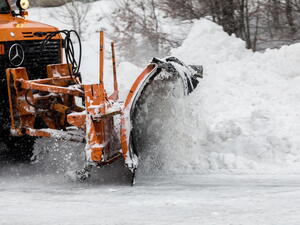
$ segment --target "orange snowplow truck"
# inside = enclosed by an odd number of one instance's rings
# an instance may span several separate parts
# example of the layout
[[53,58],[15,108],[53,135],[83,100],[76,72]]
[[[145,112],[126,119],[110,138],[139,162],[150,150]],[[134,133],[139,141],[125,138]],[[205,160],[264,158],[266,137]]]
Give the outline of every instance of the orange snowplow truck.
[[[137,76],[128,94],[124,99],[120,100],[119,95],[115,58],[114,43],[111,43],[112,60],[114,84],[114,91],[109,95],[106,91],[103,80],[104,72],[104,33],[100,31],[99,56],[99,70],[95,69],[99,76],[99,83],[90,85],[82,84],[80,71],[81,59],[81,43],[77,32],[73,30],[62,30],[43,24],[26,20],[29,0],[20,0],[16,2],[18,12],[13,11],[8,1],[1,0],[0,5],[0,74],[1,82],[0,97],[1,101],[0,116],[1,120],[0,135],[2,146],[14,159],[27,160],[31,158],[35,138],[44,137],[85,143],[85,166],[73,173],[79,181],[84,181],[89,177],[92,168],[108,165],[118,160],[123,160],[125,167],[132,172],[132,183],[134,183],[135,172],[138,167],[139,156],[138,147],[133,134],[135,114],[140,102],[141,96],[145,97],[145,90],[158,82],[181,82],[182,94],[187,95],[196,88],[202,75],[203,70],[201,66],[186,65],[175,57],[160,59],[154,58],[141,74]],[[73,45],[72,36],[78,39],[75,46]]]

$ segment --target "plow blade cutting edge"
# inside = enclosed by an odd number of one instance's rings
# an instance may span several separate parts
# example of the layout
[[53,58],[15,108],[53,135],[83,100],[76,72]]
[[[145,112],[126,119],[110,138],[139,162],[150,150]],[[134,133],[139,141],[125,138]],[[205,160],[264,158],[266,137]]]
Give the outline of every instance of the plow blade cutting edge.
[[141,74],[136,80],[132,87],[123,107],[121,125],[121,141],[123,153],[126,155],[125,160],[126,166],[133,172],[138,166],[138,153],[133,143],[132,136],[134,113],[140,98],[144,97],[143,95],[147,87],[154,81],[159,80],[163,82],[171,82],[178,81],[182,83],[182,94],[187,95],[194,91],[194,89],[199,85],[199,80],[203,75],[203,67],[194,65],[190,66],[185,64],[178,59],[174,57],[170,57],[163,60],[158,59],[154,58],[152,62]]

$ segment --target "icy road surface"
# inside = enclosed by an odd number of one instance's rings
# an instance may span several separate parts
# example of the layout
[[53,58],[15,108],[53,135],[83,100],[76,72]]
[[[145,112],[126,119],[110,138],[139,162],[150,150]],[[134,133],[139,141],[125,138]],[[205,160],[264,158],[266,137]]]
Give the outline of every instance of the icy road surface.
[[[247,225],[300,225],[300,176],[294,176],[234,175],[194,175],[170,177],[140,177],[136,186],[131,187],[125,183],[115,182],[104,182],[100,180],[83,184],[69,182],[62,175],[48,174],[28,174],[31,169],[26,166],[8,166],[9,170],[1,168],[0,193],[0,225],[54,225],[73,225],[77,224],[84,225],[116,225],[169,224],[236,225],[240,224]],[[2,171],[9,171],[9,175],[5,176]]]

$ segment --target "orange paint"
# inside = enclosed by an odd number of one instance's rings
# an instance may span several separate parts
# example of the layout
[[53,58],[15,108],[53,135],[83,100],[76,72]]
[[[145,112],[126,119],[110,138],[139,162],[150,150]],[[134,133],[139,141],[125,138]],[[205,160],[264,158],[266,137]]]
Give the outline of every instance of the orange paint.
[[[139,90],[138,88],[140,87],[142,81],[144,80],[146,76],[152,72],[155,68],[155,64],[150,64],[138,77],[134,83],[125,101],[124,107],[125,111],[129,105],[133,100],[133,98]],[[126,158],[127,153],[129,149],[128,148],[129,144],[127,140],[128,140],[127,134],[128,132],[126,128],[125,127],[126,119],[124,116],[124,112],[123,115],[121,119],[121,129],[120,133],[121,141],[121,145],[122,149],[123,157]],[[129,119],[131,118],[126,118]]]
[[5,53],[5,49],[3,44],[0,44],[0,55],[4,55]]
[[[0,29],[1,33],[0,38],[0,42],[16,41],[29,40],[42,40],[45,38],[43,37],[38,37],[34,36],[35,31],[36,32],[49,32],[58,31],[58,29],[52,26],[36,22],[31,21],[20,17],[15,17],[13,16],[11,10],[9,13],[5,14],[0,14]],[[61,35],[57,35],[53,38],[56,39],[61,39]]]
[[42,84],[37,82],[25,80],[18,80],[18,81],[23,89],[30,90],[35,90],[47,92],[64,94],[76,96],[81,97],[83,96],[83,92],[82,91],[66,87],[62,87],[48,84]]
[[119,96],[118,97],[119,93],[118,83],[117,76],[116,64],[115,47],[114,42],[111,42],[112,59],[113,74],[114,86],[114,92],[110,98],[111,100],[116,101],[118,100]]

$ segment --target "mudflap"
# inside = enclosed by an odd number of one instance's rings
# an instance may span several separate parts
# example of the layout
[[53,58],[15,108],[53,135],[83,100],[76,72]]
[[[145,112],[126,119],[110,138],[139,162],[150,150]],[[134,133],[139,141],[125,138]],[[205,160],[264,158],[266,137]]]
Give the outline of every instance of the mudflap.
[[194,91],[197,87],[199,83],[199,79],[203,77],[203,67],[194,65],[187,65],[178,59],[174,57],[170,57],[165,59],[160,59],[154,58],[148,66],[138,77],[132,86],[128,95],[125,102],[121,117],[121,143],[124,159],[125,157],[125,164],[132,173],[133,174],[132,185],[135,183],[136,169],[137,171],[139,160],[139,156],[137,149],[135,145],[132,131],[134,127],[134,112],[139,103],[139,99],[145,95],[145,91],[148,86],[155,81],[159,80],[165,82],[171,82],[175,80],[182,82],[183,91],[183,95],[188,95]]

